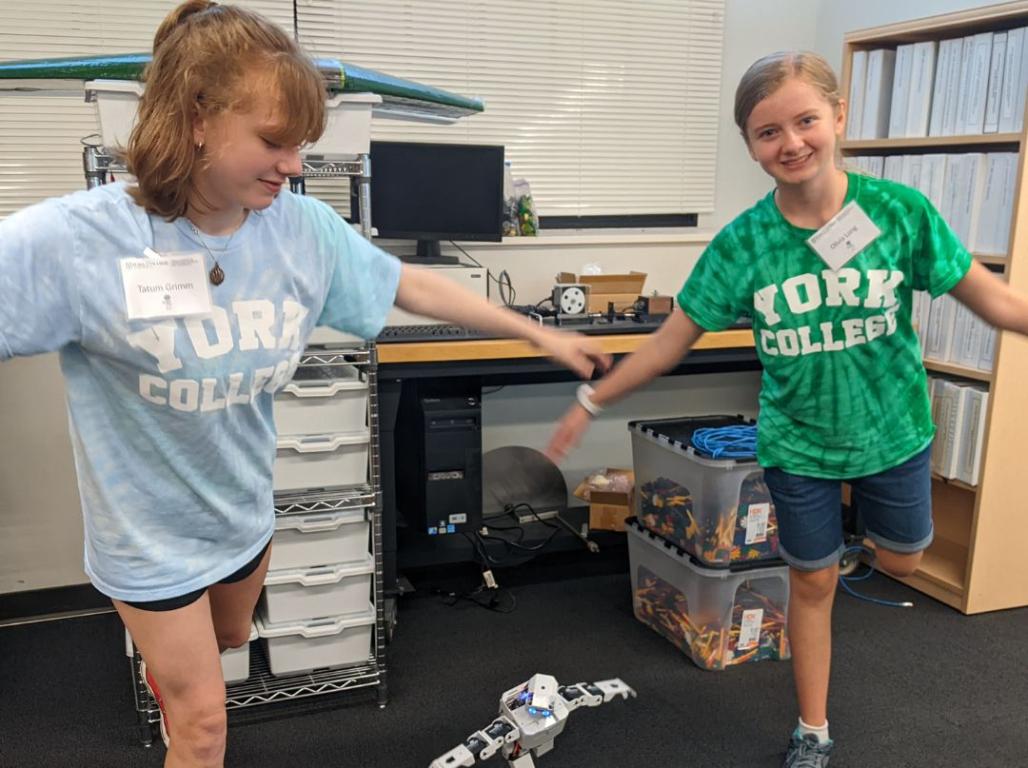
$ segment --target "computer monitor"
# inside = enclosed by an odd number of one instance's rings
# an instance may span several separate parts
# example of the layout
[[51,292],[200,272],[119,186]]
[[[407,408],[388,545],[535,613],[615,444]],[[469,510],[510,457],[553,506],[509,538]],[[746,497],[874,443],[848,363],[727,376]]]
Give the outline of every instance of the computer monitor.
[[410,260],[417,263],[457,263],[457,258],[440,256],[439,241],[453,240],[498,242],[502,240],[504,146],[376,141],[371,145],[371,219],[379,237],[417,240],[417,253]]

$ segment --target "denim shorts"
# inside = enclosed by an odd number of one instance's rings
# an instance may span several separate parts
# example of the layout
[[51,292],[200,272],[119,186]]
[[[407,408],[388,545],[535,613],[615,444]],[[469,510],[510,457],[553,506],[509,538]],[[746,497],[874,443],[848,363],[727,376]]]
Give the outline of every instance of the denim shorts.
[[[778,468],[765,468],[765,480],[774,503],[779,528],[780,554],[789,565],[801,570],[811,571],[829,567],[838,562],[845,548],[842,518],[841,481],[795,475]],[[932,539],[930,445],[916,455],[893,468],[871,475],[847,480],[851,487],[853,500],[865,524],[866,536],[883,549],[903,554],[919,552],[927,548]]]

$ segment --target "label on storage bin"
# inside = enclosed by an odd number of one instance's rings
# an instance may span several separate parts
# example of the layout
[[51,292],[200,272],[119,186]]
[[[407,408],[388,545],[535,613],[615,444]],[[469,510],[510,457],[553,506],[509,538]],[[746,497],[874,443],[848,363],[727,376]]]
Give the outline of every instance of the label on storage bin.
[[746,525],[745,545],[750,545],[756,543],[764,543],[767,539],[767,530],[769,521],[770,509],[770,504],[766,502],[750,505]]
[[743,611],[741,623],[739,639],[736,648],[737,651],[749,650],[755,647],[759,644],[760,635],[763,621],[763,609],[751,609]]

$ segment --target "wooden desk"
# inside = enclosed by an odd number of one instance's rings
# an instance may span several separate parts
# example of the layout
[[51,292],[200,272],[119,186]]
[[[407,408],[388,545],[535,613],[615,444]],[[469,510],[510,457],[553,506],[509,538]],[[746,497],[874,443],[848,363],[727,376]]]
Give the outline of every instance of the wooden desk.
[[[377,344],[380,447],[381,455],[384,573],[386,594],[396,595],[398,550],[397,467],[396,431],[401,399],[416,398],[419,392],[439,396],[473,396],[480,400],[483,386],[568,381],[575,381],[574,374],[551,361],[529,343],[518,340],[468,340],[408,343]],[[681,375],[760,370],[751,332],[748,328],[703,334],[689,355],[666,375]],[[435,562],[458,562],[468,558],[468,544],[462,537],[432,537],[434,541],[419,541],[418,546],[432,548],[428,559],[437,558]],[[613,355],[629,354],[640,346],[649,334],[593,335],[603,350]]]
[[[411,363],[422,363],[487,360],[502,360],[545,357],[538,349],[527,342],[519,340],[467,340],[459,341],[378,344],[378,361],[380,365]],[[753,336],[751,329],[740,329],[705,333],[692,348],[697,351],[754,348]],[[637,349],[649,334],[619,334],[604,336],[592,336],[601,346],[605,352],[612,354],[627,354]]]

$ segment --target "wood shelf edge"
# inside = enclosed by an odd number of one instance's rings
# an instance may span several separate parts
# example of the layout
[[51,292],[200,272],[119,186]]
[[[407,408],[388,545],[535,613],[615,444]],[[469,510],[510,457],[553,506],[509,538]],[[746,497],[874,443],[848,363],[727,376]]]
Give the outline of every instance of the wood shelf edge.
[[863,139],[845,139],[840,142],[840,150],[846,153],[864,150],[936,149],[943,149],[948,147],[959,148],[971,146],[1004,144],[1019,145],[1022,140],[1022,133],[991,133],[970,135],[919,137]]
[[974,486],[953,478],[948,478],[933,472],[932,475],[932,480],[946,484],[958,489],[972,493],[978,493],[978,486]]
[[963,612],[963,594],[939,585],[934,581],[923,576],[919,572],[909,577],[890,577],[926,595],[955,609]]
[[923,360],[924,367],[927,371],[947,374],[983,382],[990,383],[995,379],[993,372],[970,368],[927,358]]

